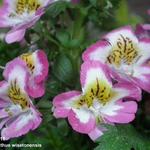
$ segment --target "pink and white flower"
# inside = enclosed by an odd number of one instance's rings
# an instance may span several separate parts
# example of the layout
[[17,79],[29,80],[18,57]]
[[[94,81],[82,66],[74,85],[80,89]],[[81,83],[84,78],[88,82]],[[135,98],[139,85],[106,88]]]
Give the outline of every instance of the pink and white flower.
[[135,84],[142,89],[148,92],[150,92],[150,66],[149,62],[150,56],[150,39],[148,38],[142,38],[138,39],[135,35],[130,26],[127,26],[113,31],[109,33],[104,37],[105,41],[99,41],[95,44],[90,47],[85,51],[83,55],[83,59],[84,61],[95,60],[99,61],[103,63],[107,64],[108,67],[110,72],[114,79],[119,80],[117,81],[123,80]]
[[[45,92],[45,81],[48,75],[49,67],[49,65],[47,57],[44,51],[40,50],[38,50],[34,52],[25,53],[20,56],[17,58],[6,64],[6,68],[11,63],[17,59],[19,59],[25,63],[27,67],[27,70],[29,74],[29,78],[27,88],[28,93],[31,97],[36,98],[43,96]],[[6,76],[5,74],[4,72],[4,76]]]
[[137,110],[137,105],[134,100],[141,100],[141,90],[132,84],[122,83],[113,84],[113,83],[108,75],[106,66],[97,61],[88,61],[83,64],[81,68],[80,81],[81,79],[82,92],[78,91],[71,91],[63,93],[58,95],[54,98],[53,103],[54,116],[57,118],[66,118],[67,116],[69,122],[74,130],[81,133],[89,135],[92,140],[95,140],[102,135],[104,130],[102,124],[125,123],[129,123],[135,118],[135,114]]
[[21,41],[24,37],[26,30],[27,29],[33,26],[40,18],[44,13],[45,12],[45,8],[50,4],[58,0],[19,0],[3,0],[3,5],[0,10],[0,26],[1,28],[5,28],[7,27],[12,29],[7,33],[5,38],[7,43],[10,43],[17,42]]
[[41,118],[41,114],[36,109],[32,103],[32,102],[27,92],[27,85],[29,78],[29,73],[27,70],[26,64],[22,61],[19,59],[15,59],[15,60],[9,63],[6,67],[4,71],[5,81],[1,81],[0,84],[0,114],[1,122],[0,120],[1,138],[2,136],[4,140],[7,140],[11,138],[18,137],[27,133],[31,130],[33,130],[37,128],[40,124],[42,120]]

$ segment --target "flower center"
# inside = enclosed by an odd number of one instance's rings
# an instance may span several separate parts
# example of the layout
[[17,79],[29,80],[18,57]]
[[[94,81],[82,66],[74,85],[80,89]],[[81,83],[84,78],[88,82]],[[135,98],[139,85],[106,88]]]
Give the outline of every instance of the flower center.
[[32,53],[26,53],[20,56],[22,60],[26,62],[27,66],[32,74],[33,74],[35,67],[35,66]]
[[23,110],[30,107],[30,106],[27,95],[21,91],[21,90],[17,83],[17,80],[13,80],[15,81],[12,81],[10,86],[8,90],[8,95],[11,100],[15,105],[19,104]]
[[118,38],[116,46],[115,45],[112,49],[112,51],[107,58],[107,63],[112,64],[113,64],[117,67],[120,67],[121,63],[124,63],[128,65],[134,64],[133,63],[138,57],[138,49],[136,45],[134,44],[132,40],[127,37],[125,37],[122,35],[121,34],[119,38]]
[[25,12],[29,13],[36,12],[41,6],[41,5],[38,0],[17,0],[16,5],[16,12],[17,14],[21,14],[21,15]]
[[100,104],[104,105],[111,100],[111,99],[114,95],[114,93],[113,93],[111,88],[110,85],[109,85],[105,82],[104,81],[100,81],[97,79],[96,78],[96,82],[91,85],[87,90],[85,94],[81,97],[77,103],[78,108],[79,107],[85,104],[89,107],[93,105],[94,100],[97,100]]

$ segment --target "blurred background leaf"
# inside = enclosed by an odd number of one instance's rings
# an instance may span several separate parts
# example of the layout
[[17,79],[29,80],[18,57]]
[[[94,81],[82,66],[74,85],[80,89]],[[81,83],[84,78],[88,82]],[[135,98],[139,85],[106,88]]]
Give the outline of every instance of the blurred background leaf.
[[145,21],[141,18],[143,17],[137,16],[139,15],[134,14],[129,10],[128,3],[126,0],[122,0],[119,5],[119,7],[116,11],[116,16],[115,18],[116,22],[116,26],[121,26],[130,25],[128,24],[135,26],[137,26],[135,25],[143,22]]

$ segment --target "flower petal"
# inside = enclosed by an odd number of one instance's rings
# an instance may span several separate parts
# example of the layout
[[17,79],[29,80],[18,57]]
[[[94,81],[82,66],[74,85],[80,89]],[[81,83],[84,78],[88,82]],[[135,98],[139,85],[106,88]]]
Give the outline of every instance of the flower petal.
[[9,140],[8,139],[21,136],[25,134],[31,130],[33,130],[38,127],[41,122],[41,118],[38,113],[37,113],[34,111],[33,110],[31,114],[31,112],[29,113],[25,113],[17,117],[16,120],[13,121],[4,128],[3,128],[1,132],[1,136],[4,137],[5,140]]
[[121,93],[119,92],[120,90],[124,91],[123,94],[124,96],[119,98],[119,99],[122,98],[132,98],[130,99],[140,101],[142,97],[141,96],[142,92],[141,94],[141,89],[138,87],[128,82],[123,82],[125,83],[119,83],[114,85],[114,89],[115,91]]
[[108,40],[112,46],[116,45],[116,41],[120,38],[121,34],[123,37],[126,37],[133,41],[133,43],[138,44],[138,40],[134,34],[133,30],[132,32],[132,27],[130,26],[124,26],[126,27],[121,27],[121,28],[114,30],[106,35],[105,37],[104,35],[104,39]]
[[3,75],[8,82],[10,85],[11,83],[11,82],[16,80],[22,90],[26,90],[29,76],[29,73],[28,75],[26,64],[21,60],[17,58],[12,61],[6,64],[5,71],[4,69]]
[[109,114],[104,115],[107,120],[114,123],[128,123],[134,120],[136,111],[137,111],[137,103],[133,101],[127,101],[120,100],[116,101],[114,105],[117,107],[117,105],[119,109],[116,109],[114,114],[109,115]]
[[14,42],[20,42],[24,37],[26,30],[27,29],[13,30],[13,29],[7,33],[5,39],[8,44],[10,44]]
[[118,123],[128,123],[134,120],[135,116],[134,112],[133,114],[131,113],[132,114],[126,113],[118,112],[118,115],[112,116],[105,116],[106,119],[111,122]]
[[1,99],[0,97],[0,108],[4,108],[8,107],[10,103],[8,101],[4,100],[3,99],[5,98]]
[[68,118],[69,122],[74,130],[78,132],[86,134],[92,131],[95,127],[96,123],[95,119],[90,112],[91,111],[85,110],[81,108],[80,110],[74,109],[69,112]]
[[10,116],[8,114],[8,111],[7,113],[5,109],[0,109],[0,119]]
[[97,127],[96,126],[94,130],[93,130],[88,134],[90,138],[94,141],[98,138],[103,135],[103,132]]
[[4,0],[3,3],[3,4],[0,8],[0,27],[2,28],[7,27],[11,26],[10,25],[7,20],[7,17],[9,13],[10,9],[10,4],[9,6],[10,1],[6,0]]
[[49,65],[47,57],[44,51],[40,50],[38,50],[32,53],[26,53],[20,56],[20,57],[26,64],[28,68],[30,74],[30,78],[29,81],[30,79],[28,86],[28,92],[31,97],[37,98],[43,96],[45,92],[45,83],[44,85],[47,75],[48,75]]
[[81,67],[80,79],[81,81],[82,88],[85,92],[86,90],[89,86],[90,85],[96,81],[97,80],[103,81],[107,83],[109,86],[110,84],[110,88],[112,85],[111,80],[108,75],[108,70],[107,66],[97,61],[90,61],[83,63]]
[[4,100],[5,103],[9,103],[9,100],[7,94],[9,93],[7,93],[9,85],[6,81],[1,81],[0,84],[0,99],[2,100],[2,104]]
[[106,41],[98,41],[98,42],[94,44],[87,49],[86,50],[83,54],[82,56],[83,60],[84,61],[93,60],[98,61],[102,61],[100,62],[105,63],[107,60],[107,56],[108,56],[111,49],[111,48],[110,44]]
[[27,90],[29,95],[34,98],[38,98],[44,95],[45,91],[45,86],[44,82],[38,83],[38,84],[33,81],[35,80],[30,80],[29,84],[28,85],[28,89]]
[[36,77],[35,78],[36,83],[40,83],[42,81],[46,78],[48,74],[49,64],[48,59],[44,51],[40,50],[39,50],[35,52],[35,56],[34,57],[36,66],[35,67],[34,73],[33,74],[35,75],[32,75]]
[[78,91],[71,91],[69,92],[63,93],[56,96],[53,101],[54,111],[54,116],[57,118],[64,118],[68,116],[70,109],[71,111],[72,106],[76,100],[77,101],[80,97],[81,93]]
[[115,103],[118,105],[123,106],[122,109],[119,110],[119,112],[133,114],[137,112],[137,103],[134,101],[126,101],[120,100]]
[[139,42],[139,50],[140,48],[139,55],[141,56],[138,60],[136,64],[136,65],[140,65],[144,63],[148,60],[150,59],[150,39],[148,38],[142,38]]
[[142,89],[148,92],[150,92],[150,81],[149,83],[150,79],[150,67],[147,63],[147,65],[136,66],[134,69],[134,74],[132,78],[133,83],[134,83]]
[[[137,109],[137,104],[132,100],[141,100],[141,92],[140,88],[137,87],[132,84],[127,82],[128,83],[118,83],[114,86],[113,91],[116,93],[110,102],[109,102],[101,108],[101,112],[105,118],[109,121],[111,121],[110,118],[108,120],[108,117],[111,117],[113,118],[118,116],[123,113],[131,113],[134,114],[130,116],[133,116]],[[126,110],[128,106],[127,104],[131,104],[132,106],[130,106],[128,111],[128,112]],[[134,110],[130,109],[130,107],[134,108],[132,109]],[[122,121],[123,123],[123,119],[122,117]],[[125,115],[127,114],[122,114]],[[125,121],[126,123],[126,118]],[[124,99],[124,103],[123,101]]]

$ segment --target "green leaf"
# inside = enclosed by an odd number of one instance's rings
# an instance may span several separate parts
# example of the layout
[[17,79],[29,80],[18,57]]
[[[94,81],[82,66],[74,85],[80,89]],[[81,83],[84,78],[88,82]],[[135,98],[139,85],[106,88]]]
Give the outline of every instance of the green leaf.
[[67,47],[69,43],[70,40],[68,39],[70,38],[68,33],[67,32],[62,30],[63,31],[57,32],[56,36],[57,38],[64,47]]
[[70,59],[66,55],[62,54],[58,55],[54,64],[53,69],[53,73],[56,78],[63,82],[67,84],[72,84],[72,83],[74,79],[74,72],[72,63]]
[[148,150],[145,139],[139,135],[131,125],[120,125],[116,126],[107,126],[108,131],[104,132],[104,135],[97,140],[98,143],[99,141],[99,146],[98,146],[93,150],[134,150]]
[[47,13],[51,14],[52,17],[56,17],[58,15],[62,12],[64,12],[68,5],[68,3],[64,1],[60,2],[62,1],[59,1],[51,5],[50,6],[47,11]]
[[97,0],[89,0],[92,5],[95,6],[96,6],[97,2]]

